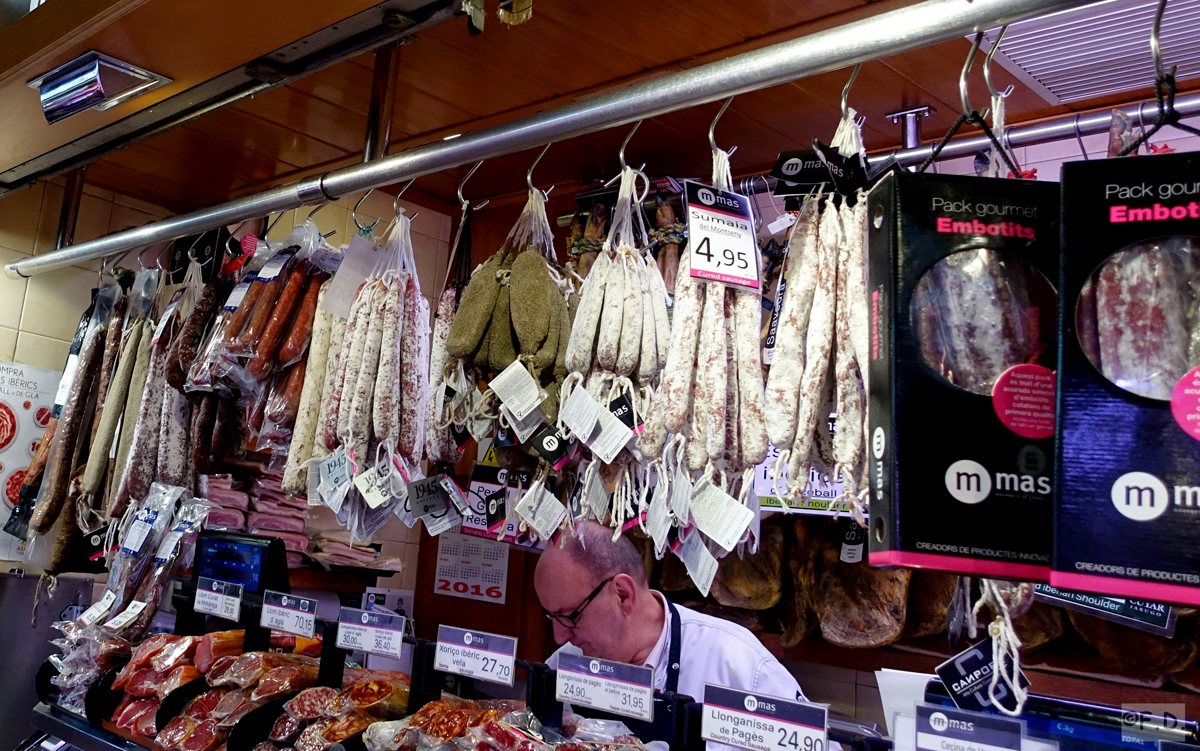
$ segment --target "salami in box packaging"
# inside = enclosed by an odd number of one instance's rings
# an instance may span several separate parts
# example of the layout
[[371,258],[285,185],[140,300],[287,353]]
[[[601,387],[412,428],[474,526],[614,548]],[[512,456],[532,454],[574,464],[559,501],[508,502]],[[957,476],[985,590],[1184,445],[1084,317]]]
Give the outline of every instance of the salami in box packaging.
[[870,562],[1030,580],[1049,578],[1052,539],[1056,298],[1053,282],[1059,266],[1058,185],[1051,183],[900,172],[888,176],[870,192],[868,211],[868,254],[871,321],[870,400]]
[[1200,154],[1180,154],[1065,164],[1062,184],[1064,252],[1061,277],[1062,345],[1059,403],[1061,419],[1057,459],[1058,484],[1052,585],[1150,600],[1200,605],[1200,372],[1200,201]]

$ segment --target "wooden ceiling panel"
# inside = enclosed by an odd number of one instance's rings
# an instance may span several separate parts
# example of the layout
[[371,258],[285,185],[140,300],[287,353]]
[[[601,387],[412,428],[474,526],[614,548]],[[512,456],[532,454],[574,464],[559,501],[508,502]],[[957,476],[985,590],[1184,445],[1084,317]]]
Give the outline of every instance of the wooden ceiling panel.
[[182,212],[205,204],[198,203],[204,197],[185,192],[181,193],[181,186],[172,182],[123,165],[107,158],[93,163],[86,172],[87,183],[103,189],[110,190],[152,203],[170,211]]
[[366,116],[346,109],[323,99],[309,95],[292,87],[285,86],[265,92],[251,99],[241,101],[233,107],[267,121],[327,143],[347,153],[361,152],[367,121]]
[[235,107],[230,107],[210,114],[187,124],[186,128],[210,135],[217,139],[235,143],[243,148],[273,157],[295,168],[302,168],[331,161],[346,156],[346,152],[309,136],[252,115]]
[[[364,117],[368,114],[369,108],[372,74],[370,68],[352,64],[340,64],[318,71],[288,85],[288,87],[356,113]],[[369,63],[374,60],[372,54],[362,56]]]
[[233,172],[252,182],[259,182],[291,170],[293,166],[265,154],[248,149],[234,141],[219,138],[185,126],[168,131],[155,138],[150,145],[154,148],[180,158],[214,166],[223,171]]

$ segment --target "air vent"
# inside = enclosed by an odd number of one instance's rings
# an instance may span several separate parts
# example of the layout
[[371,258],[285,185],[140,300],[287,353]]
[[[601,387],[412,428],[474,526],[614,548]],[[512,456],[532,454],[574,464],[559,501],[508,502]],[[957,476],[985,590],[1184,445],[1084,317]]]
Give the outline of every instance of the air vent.
[[[1153,84],[1155,73],[1149,47],[1149,36],[1158,2],[1154,0],[1112,0],[1011,24],[994,59],[1052,104],[1065,104],[1146,87]],[[1177,81],[1200,77],[1200,46],[1195,43],[1200,30],[1200,0],[1171,0],[1167,5],[1161,31],[1164,65],[1178,65]],[[998,34],[997,28],[987,34],[985,49]]]

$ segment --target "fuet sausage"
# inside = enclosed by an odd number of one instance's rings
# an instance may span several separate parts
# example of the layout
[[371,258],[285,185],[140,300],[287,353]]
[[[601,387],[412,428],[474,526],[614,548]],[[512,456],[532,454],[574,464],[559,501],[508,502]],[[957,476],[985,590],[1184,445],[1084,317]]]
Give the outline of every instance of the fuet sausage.
[[419,288],[414,285],[410,293],[416,307],[414,331],[418,342],[417,359],[414,365],[416,373],[416,387],[415,398],[411,404],[406,406],[412,413],[416,426],[416,434],[413,440],[413,455],[409,458],[416,463],[422,459],[426,438],[426,412],[423,406],[428,399],[430,330],[429,325],[431,314],[429,302],[420,292]]
[[702,471],[709,459],[707,447],[706,418],[704,412],[707,401],[707,396],[706,392],[708,379],[703,377],[697,377],[694,387],[687,391],[691,395],[690,410],[690,434],[686,450],[688,469],[692,471]]
[[579,305],[571,330],[567,348],[566,365],[568,371],[586,374],[592,363],[593,350],[605,300],[605,288],[611,265],[609,253],[601,253],[597,257],[581,289]]
[[671,328],[665,301],[666,295],[664,280],[656,264],[648,261],[648,267],[647,272],[651,295],[651,301],[656,331],[657,370],[661,372],[666,366],[670,347],[671,333]]
[[194,476],[212,472],[212,464],[209,453],[214,435],[218,405],[221,398],[212,392],[201,393],[193,405],[191,424],[189,432],[189,443],[191,454],[190,466]]
[[317,300],[318,310],[316,314],[300,399],[281,485],[283,491],[291,495],[299,495],[306,492],[308,473],[304,465],[312,457],[317,433],[323,387],[326,380],[326,372],[332,350],[331,341],[336,314],[318,308],[331,282],[327,280],[322,286]]
[[355,326],[352,339],[348,325],[347,338],[351,339],[349,348],[344,347],[343,360],[345,361],[344,376],[341,383],[336,428],[336,434],[339,439],[349,433],[351,409],[366,344],[374,307],[374,302],[381,287],[379,280],[372,278],[359,291],[359,296],[362,300],[357,319],[353,322]]
[[351,403],[348,428],[354,460],[361,466],[369,460],[367,454],[371,436],[372,403],[379,364],[380,351],[388,297],[393,295],[392,286],[381,281],[373,296],[365,343],[360,356],[360,364],[354,385],[347,379],[347,387],[351,389]]
[[410,334],[401,330],[402,288],[395,280],[384,290],[381,326],[381,337],[372,403],[372,428],[376,440],[394,446],[398,438],[395,402],[400,396],[400,349],[401,337]]
[[649,266],[653,265],[645,258],[639,255],[636,262],[638,272],[642,310],[641,343],[636,372],[638,383],[648,384],[658,372],[657,347],[656,337],[657,333],[653,296],[650,289],[652,282]]
[[619,375],[627,377],[633,373],[638,361],[641,350],[643,318],[642,310],[643,300],[642,286],[638,267],[642,262],[631,249],[622,249],[621,254],[625,277],[618,355],[615,366],[615,372]]
[[324,280],[324,275],[320,273],[309,274],[305,263],[301,262],[296,264],[289,274],[285,285],[281,291],[257,345],[255,355],[246,368],[252,377],[261,381],[275,366],[275,362],[286,327],[289,323],[307,285],[318,291]]
[[203,288],[189,312],[172,344],[172,348],[167,360],[166,377],[168,385],[177,390],[182,391],[186,382],[187,375],[195,358],[205,330],[222,297],[224,297],[227,289],[221,278],[215,275]]
[[339,446],[340,438],[338,432],[342,394],[350,352],[361,320],[366,327],[367,323],[363,316],[364,307],[370,302],[370,294],[364,295],[364,290],[370,290],[370,279],[359,288],[350,310],[350,314],[342,333],[341,345],[334,366],[334,370],[331,374],[327,364],[327,378],[333,376],[328,389],[328,396],[323,396],[324,407],[322,413],[323,425],[321,429],[324,435],[323,445],[330,451]]
[[746,467],[758,465],[765,460],[767,453],[766,413],[761,361],[761,352],[758,339],[761,301],[758,293],[738,289],[734,292],[735,304],[735,341],[737,349],[740,436],[742,465]]
[[727,387],[725,312],[725,286],[711,281],[707,286],[702,326],[701,359],[698,365],[697,379],[706,381],[706,398],[702,413],[706,423],[704,429],[707,441],[707,452],[711,460],[723,456],[725,445],[726,403]]
[[154,322],[147,319],[134,325],[140,330],[134,365],[129,381],[124,407],[120,421],[121,427],[117,445],[117,452],[111,465],[113,472],[113,479],[110,483],[108,506],[110,510],[115,504],[119,492],[135,430],[146,385],[148,372],[152,356],[152,336],[154,332]]
[[109,392],[111,402],[106,403],[98,419],[94,438],[91,445],[87,467],[82,479],[82,493],[93,496],[99,493],[106,474],[109,454],[115,435],[119,419],[125,407],[129,391],[130,381],[134,370],[143,327],[135,323],[129,330]]
[[[100,415],[105,405],[110,387],[112,376],[117,366],[117,360],[125,345],[124,327],[129,295],[120,294],[115,302],[106,337],[94,410],[95,415]],[[94,443],[100,423],[100,419],[93,419],[89,447]]]
[[317,273],[312,275],[306,284],[303,298],[296,312],[291,327],[277,355],[280,367],[296,363],[302,358],[310,342],[314,329],[319,299],[324,286],[324,274]]
[[725,395],[725,437],[723,443],[723,457],[730,468],[736,471],[741,471],[740,414],[738,366],[736,342],[736,328],[734,288],[727,288],[724,292],[723,310],[724,316],[726,388]]
[[187,487],[190,453],[187,446],[191,417],[191,403],[186,395],[174,389],[166,389],[163,399],[158,446],[156,477],[158,481],[174,486]]
[[675,310],[667,361],[660,382],[660,397],[664,399],[664,424],[669,432],[679,432],[691,414],[690,401],[704,301],[703,284],[690,276],[690,254],[684,254],[680,261],[676,284]]
[[620,344],[624,313],[625,287],[629,283],[627,266],[623,261],[623,257],[619,252],[612,261],[608,276],[606,280],[596,348],[596,359],[602,369],[615,373],[620,349]]
[[[439,298],[431,346],[430,369],[430,379],[431,395],[439,392],[445,379],[445,368],[449,358],[446,348],[446,343],[455,314],[455,304],[456,296],[454,288],[446,288]],[[458,453],[451,440],[448,429],[438,427],[441,417],[436,411],[438,406],[435,398],[429,398],[427,406],[426,454],[431,461],[457,461]]]
[[[347,320],[324,310],[318,315],[328,315],[332,321],[328,347],[328,355],[325,362],[323,381],[321,385],[319,407],[316,417],[316,424],[314,432],[313,457],[320,458],[326,456],[332,448],[326,443],[325,418],[329,412],[336,379],[338,374],[341,355],[347,327]],[[336,426],[336,408],[334,408],[334,423]],[[336,446],[336,437],[333,445]]]
[[404,299],[402,329],[405,333],[401,345],[401,393],[399,403],[398,423],[399,437],[397,449],[404,457],[417,462],[421,448],[417,444],[419,430],[418,417],[421,405],[419,362],[420,346],[417,338],[424,333],[418,326],[418,309],[417,300],[420,296],[411,278],[402,279]]

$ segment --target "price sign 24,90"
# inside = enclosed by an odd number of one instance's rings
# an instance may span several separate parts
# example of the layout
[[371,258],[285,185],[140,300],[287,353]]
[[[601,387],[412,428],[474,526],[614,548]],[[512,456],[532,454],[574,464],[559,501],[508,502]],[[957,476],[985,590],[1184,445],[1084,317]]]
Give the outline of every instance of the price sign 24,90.
[[396,659],[403,659],[403,641],[406,617],[393,614],[342,607],[340,611],[336,647],[354,651],[360,651]]
[[734,746],[752,751],[824,751],[827,747],[827,709],[821,706],[716,686],[710,684],[705,686],[704,705],[701,732],[705,740]]
[[654,690],[653,669],[579,655],[561,654],[558,663],[555,698],[560,701],[610,712],[649,722],[653,721]]

